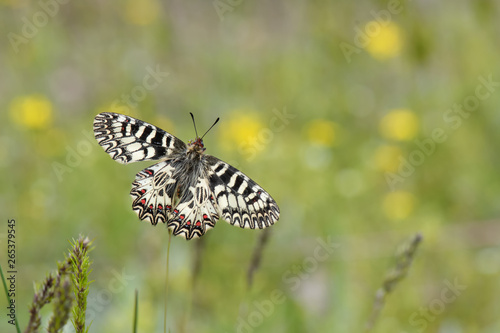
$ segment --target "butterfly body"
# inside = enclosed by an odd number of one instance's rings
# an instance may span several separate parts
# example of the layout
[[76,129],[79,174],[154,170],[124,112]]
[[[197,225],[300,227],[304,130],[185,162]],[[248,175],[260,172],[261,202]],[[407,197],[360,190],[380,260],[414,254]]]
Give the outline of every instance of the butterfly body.
[[[188,153],[195,154],[199,154],[199,155],[203,154],[206,149],[201,138],[198,137],[188,142],[188,149],[187,147]],[[195,156],[197,155],[193,155],[193,157]]]
[[101,113],[96,116],[94,122],[94,131],[97,141],[112,158],[123,164],[147,160],[159,160],[161,161],[141,171],[137,174],[130,193],[134,200],[132,206],[140,219],[148,221],[155,225],[163,221],[173,233],[189,239],[202,236],[206,231],[214,227],[220,217],[232,224],[243,228],[258,229],[269,227],[279,219],[279,208],[275,201],[263,188],[237,169],[213,156],[204,153],[206,149],[201,138],[197,137],[186,144],[174,136],[152,125],[131,117],[114,113]]

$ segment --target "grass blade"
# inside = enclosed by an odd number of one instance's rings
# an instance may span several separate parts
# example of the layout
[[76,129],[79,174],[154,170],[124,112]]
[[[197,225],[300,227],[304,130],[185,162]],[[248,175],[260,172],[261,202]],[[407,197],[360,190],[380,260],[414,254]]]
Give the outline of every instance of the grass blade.
[[135,293],[134,310],[133,327],[133,333],[137,333],[138,314],[138,291],[136,288]]
[[[9,305],[11,304],[11,299],[10,299],[8,290],[6,280],[4,276],[1,264],[0,265],[0,274],[4,288],[7,300]],[[17,316],[15,316],[14,319],[17,332],[17,333],[21,333],[20,328],[17,320]]]

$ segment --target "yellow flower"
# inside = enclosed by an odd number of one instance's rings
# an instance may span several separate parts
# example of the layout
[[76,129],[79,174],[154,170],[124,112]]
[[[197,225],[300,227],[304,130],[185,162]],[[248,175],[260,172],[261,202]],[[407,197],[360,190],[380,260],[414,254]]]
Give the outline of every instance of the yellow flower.
[[45,97],[42,95],[29,95],[15,98],[10,105],[10,116],[13,122],[29,129],[38,129],[47,128],[52,121],[53,113],[52,103]]
[[375,28],[379,28],[371,34],[367,33],[370,37],[370,41],[366,48],[369,53],[376,59],[383,60],[397,56],[401,53],[402,46],[401,28],[398,25],[392,22],[386,24],[382,24],[377,21],[370,21],[365,26],[365,31],[370,32]]
[[306,136],[309,142],[317,145],[326,146],[331,146],[335,144],[337,136],[336,133],[336,123],[323,119],[315,119],[307,123],[305,127]]
[[383,145],[378,147],[375,152],[373,157],[373,161],[377,169],[386,172],[396,172],[400,164],[399,157],[403,154],[400,148],[396,146],[392,145]]
[[257,146],[261,148],[262,144],[258,144],[259,136],[262,132],[264,126],[257,112],[250,110],[237,110],[225,121],[224,130],[219,132],[222,147],[228,150],[240,150],[240,152],[253,147]]
[[401,191],[389,192],[391,193],[386,194],[383,200],[383,210],[385,214],[389,219],[394,220],[399,220],[404,219],[410,216],[414,210],[416,203],[416,199],[414,195],[408,192]]
[[396,109],[392,110],[382,118],[379,129],[382,135],[387,138],[402,141],[412,140],[417,134],[419,125],[417,116],[409,110],[405,109]]
[[147,0],[139,1],[129,0],[125,6],[125,18],[131,23],[137,25],[147,25],[152,23],[158,18],[158,14],[161,9],[158,4],[156,0]]

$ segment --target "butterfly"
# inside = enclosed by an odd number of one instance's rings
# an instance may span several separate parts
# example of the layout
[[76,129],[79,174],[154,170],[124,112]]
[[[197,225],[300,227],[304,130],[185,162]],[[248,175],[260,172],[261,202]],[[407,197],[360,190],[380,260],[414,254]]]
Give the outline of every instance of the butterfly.
[[[211,155],[206,154],[202,138],[196,134],[196,138],[186,143],[169,133],[151,124],[122,114],[103,112],[96,116],[93,123],[93,128],[96,140],[115,161],[123,164],[151,160],[159,160],[159,162],[137,173],[130,194],[133,199],[132,207],[141,220],[149,221],[153,225],[164,222],[173,234],[189,239],[201,237],[222,218],[232,225],[252,229],[264,229],[278,221],[280,214],[279,207],[273,198],[258,184],[236,168]],[[218,118],[211,128],[218,122]]]

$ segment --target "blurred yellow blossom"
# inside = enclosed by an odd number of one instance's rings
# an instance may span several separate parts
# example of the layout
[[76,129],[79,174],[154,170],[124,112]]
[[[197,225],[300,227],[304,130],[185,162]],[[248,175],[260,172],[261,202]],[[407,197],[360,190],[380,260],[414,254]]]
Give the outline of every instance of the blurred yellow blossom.
[[391,193],[386,194],[383,200],[383,210],[385,214],[389,219],[394,220],[399,220],[404,219],[410,216],[414,210],[416,203],[416,199],[414,195],[408,192],[401,191],[389,192]]
[[235,150],[237,149],[244,150],[248,147],[255,145],[258,139],[259,133],[263,130],[264,126],[257,112],[250,110],[237,110],[226,120],[224,120],[224,130],[218,132],[222,147],[228,150]]
[[305,127],[306,136],[309,142],[315,144],[325,146],[331,146],[335,144],[337,139],[336,130],[337,125],[333,122],[328,120],[322,119],[315,119],[307,123]]
[[399,26],[393,22],[386,24],[382,24],[377,21],[370,21],[365,26],[365,30],[370,30],[369,27],[375,26],[379,28],[378,33],[374,33],[374,36],[371,36],[370,41],[366,48],[369,53],[376,59],[382,60],[394,57],[399,55],[401,51],[403,40],[402,42],[401,30]]
[[158,14],[161,9],[157,1],[155,0],[146,0],[140,1],[128,0],[125,6],[125,16],[128,21],[133,24],[138,25],[147,25],[152,23],[158,18]]
[[52,121],[53,115],[53,108],[51,103],[44,95],[29,95],[15,98],[10,105],[10,116],[13,122],[29,129],[38,129],[47,128]]
[[399,166],[401,162],[400,162],[399,158],[402,154],[401,150],[398,146],[390,145],[382,145],[376,149],[373,157],[373,161],[377,169],[381,171],[388,172],[397,172]]
[[416,136],[418,131],[419,123],[417,116],[409,110],[405,109],[396,109],[392,110],[381,119],[379,128],[382,135],[387,138],[402,141],[413,140]]

